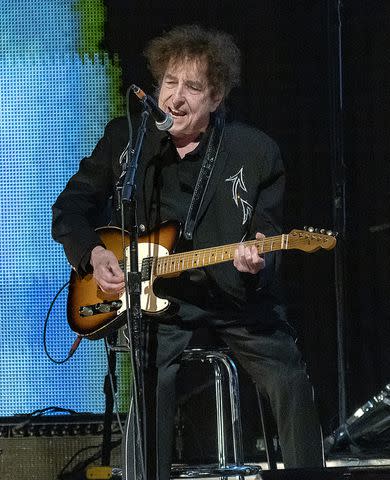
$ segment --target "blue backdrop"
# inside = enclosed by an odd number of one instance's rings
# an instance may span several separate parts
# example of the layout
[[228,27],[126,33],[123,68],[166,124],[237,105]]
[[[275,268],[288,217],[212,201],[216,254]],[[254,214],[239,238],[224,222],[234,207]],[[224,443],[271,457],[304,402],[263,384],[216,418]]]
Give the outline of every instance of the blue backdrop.
[[[101,412],[104,408],[103,381],[106,369],[103,341],[82,343],[71,361],[61,366],[51,363],[44,353],[42,340],[44,319],[52,298],[60,287],[67,281],[70,269],[62,250],[51,238],[51,206],[84,155],[88,155],[101,135],[112,110],[112,87],[109,62],[105,56],[80,55],[80,44],[85,33],[82,12],[82,2],[67,0],[7,0],[0,4],[0,94],[1,224],[0,237],[1,269],[0,316],[1,322],[0,339],[1,351],[0,374],[0,416],[8,416],[50,406],[70,408],[80,411]],[[76,336],[67,327],[65,306],[66,290],[54,308],[48,331],[48,347],[54,357],[64,358]],[[93,15],[101,16],[101,1],[89,1],[89,23],[93,29]]]

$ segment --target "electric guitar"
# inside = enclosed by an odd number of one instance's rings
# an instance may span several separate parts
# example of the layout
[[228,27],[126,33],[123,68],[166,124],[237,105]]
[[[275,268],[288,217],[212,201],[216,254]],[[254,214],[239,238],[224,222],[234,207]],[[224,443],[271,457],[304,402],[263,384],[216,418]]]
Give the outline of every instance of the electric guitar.
[[[150,315],[157,315],[167,310],[170,304],[168,300],[156,296],[153,290],[153,282],[160,277],[177,276],[183,271],[217,264],[233,260],[234,253],[239,244],[231,244],[179,253],[172,253],[177,243],[180,233],[179,225],[175,222],[166,222],[157,229],[139,238],[138,246],[139,268],[141,275],[141,310]],[[80,336],[98,340],[126,323],[126,312],[125,292],[121,297],[104,293],[98,286],[91,273],[82,278],[73,270],[70,279],[67,308],[68,322],[71,328]],[[307,252],[314,252],[320,249],[331,250],[336,244],[336,239],[332,232],[293,229],[290,233],[243,242],[245,246],[255,245],[260,254],[281,250],[297,249]],[[104,227],[96,230],[107,249],[113,251],[122,267],[124,263],[123,251],[125,251],[127,268],[129,268],[129,240],[127,235],[125,242],[125,249],[123,249],[121,229],[115,227]]]

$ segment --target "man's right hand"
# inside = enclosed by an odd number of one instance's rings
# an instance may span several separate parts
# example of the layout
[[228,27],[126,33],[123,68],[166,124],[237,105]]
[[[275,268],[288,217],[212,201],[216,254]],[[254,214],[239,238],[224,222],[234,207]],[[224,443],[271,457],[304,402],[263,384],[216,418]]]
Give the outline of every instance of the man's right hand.
[[124,274],[120,267],[117,259],[113,252],[101,246],[95,246],[91,253],[90,263],[93,268],[93,276],[103,292],[113,294],[119,294],[123,292],[125,288],[124,278]]

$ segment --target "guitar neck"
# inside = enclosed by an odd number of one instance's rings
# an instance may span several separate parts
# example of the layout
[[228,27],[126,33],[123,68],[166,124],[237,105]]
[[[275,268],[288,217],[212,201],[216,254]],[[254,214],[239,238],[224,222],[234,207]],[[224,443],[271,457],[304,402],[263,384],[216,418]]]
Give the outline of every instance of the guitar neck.
[[[157,276],[166,276],[179,273],[189,269],[204,267],[221,263],[233,260],[234,253],[240,244],[234,243],[225,245],[186,252],[174,254],[164,257],[157,258],[154,273]],[[277,236],[242,242],[244,246],[250,247],[255,246],[259,254],[292,248],[297,248],[290,244],[289,234],[283,234]]]

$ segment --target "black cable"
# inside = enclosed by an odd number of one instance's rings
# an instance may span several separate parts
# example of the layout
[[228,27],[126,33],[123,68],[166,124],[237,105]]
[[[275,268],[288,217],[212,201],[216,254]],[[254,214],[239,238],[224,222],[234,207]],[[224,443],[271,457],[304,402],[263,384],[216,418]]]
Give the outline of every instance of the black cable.
[[68,286],[70,282],[68,280],[58,291],[51,302],[47,313],[44,321],[43,340],[43,345],[45,353],[49,360],[56,364],[63,364],[69,360],[72,357],[81,341],[82,337],[78,336],[74,342],[71,347],[66,358],[61,360],[57,360],[52,357],[49,353],[47,347],[47,331],[48,321],[52,310],[55,303],[57,299],[64,289]]
[[30,413],[16,413],[15,415],[18,417],[26,417],[17,424],[14,425],[15,430],[21,430],[32,423],[36,418],[43,417],[47,413],[66,413],[70,415],[83,415],[87,414],[90,415],[90,413],[80,413],[72,409],[64,408],[55,406],[51,406],[43,409],[36,410]]
[[[70,474],[73,477],[68,477],[74,479],[73,475],[78,472],[83,471],[88,465],[94,461],[98,460],[102,454],[102,450],[101,445],[95,445],[91,446],[84,447],[75,452],[57,476],[57,480],[65,480]],[[66,470],[69,466],[81,453],[91,449],[99,449],[96,453],[84,460],[75,465],[72,470],[66,472]],[[110,450],[112,450],[116,447],[121,444],[121,439],[115,441],[110,443]]]
[[71,471],[67,472],[65,471],[78,455],[85,451],[98,448],[101,449],[101,445],[93,445],[91,446],[84,447],[75,452],[69,460],[61,470],[57,477],[59,480],[63,479],[64,475],[74,474],[75,472],[83,469],[87,465],[91,462],[98,459],[101,454],[101,451],[96,452],[96,453],[84,461],[77,464]]
[[50,406],[42,409],[38,409],[34,411],[27,414],[25,413],[18,413],[15,415],[26,416],[42,416],[46,413],[50,411],[53,412],[57,412],[73,414],[78,414],[80,413],[72,409],[64,408],[56,406]]

